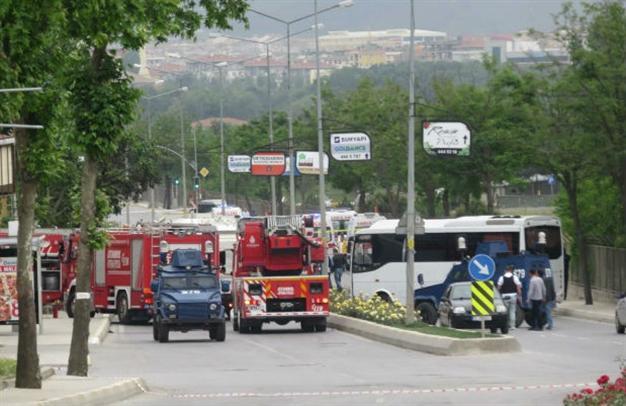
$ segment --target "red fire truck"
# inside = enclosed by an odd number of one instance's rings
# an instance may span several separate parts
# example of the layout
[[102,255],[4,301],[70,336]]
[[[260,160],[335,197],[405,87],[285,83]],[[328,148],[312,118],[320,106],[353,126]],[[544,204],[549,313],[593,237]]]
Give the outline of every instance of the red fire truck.
[[300,217],[269,217],[244,219],[240,220],[233,267],[233,286],[234,306],[233,329],[242,333],[257,332],[261,330],[263,323],[273,322],[284,325],[291,321],[300,322],[302,330],[308,332],[326,330],[326,319],[329,313],[329,283],[328,276],[321,275],[319,264],[323,261],[323,248],[316,242],[309,239],[300,232]]
[[[199,249],[209,264],[217,269],[220,265],[219,246],[217,231],[213,226],[198,226],[196,227],[170,227],[135,230],[129,229],[109,231],[109,240],[105,248],[94,253],[92,279],[93,304],[95,311],[103,313],[115,313],[122,324],[134,320],[148,321],[151,317],[152,305],[152,292],[149,286],[159,263],[168,263],[174,250],[179,249]],[[71,236],[70,241],[70,274],[75,276],[78,236]],[[65,302],[68,315],[73,318],[73,307],[75,296],[75,280],[68,289]]]

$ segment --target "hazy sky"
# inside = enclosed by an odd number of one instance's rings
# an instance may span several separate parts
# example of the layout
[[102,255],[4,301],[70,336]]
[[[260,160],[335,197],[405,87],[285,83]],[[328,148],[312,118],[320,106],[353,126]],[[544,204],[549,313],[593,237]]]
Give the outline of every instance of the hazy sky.
[[[531,28],[542,30],[550,30],[553,26],[551,14],[559,12],[562,0],[415,0],[415,8],[416,28],[443,31],[453,35],[464,34],[481,34],[506,33]],[[395,28],[409,28],[409,0],[354,0],[352,7],[335,9],[321,15],[320,20],[324,25],[324,30],[359,30]],[[285,20],[290,20],[313,12],[313,0],[250,0],[252,8]],[[250,13],[250,33],[284,32],[284,25]],[[336,4],[339,0],[319,0],[319,9]],[[294,24],[294,30],[305,28],[312,24],[313,19]],[[235,30],[239,34],[246,34],[240,26]]]

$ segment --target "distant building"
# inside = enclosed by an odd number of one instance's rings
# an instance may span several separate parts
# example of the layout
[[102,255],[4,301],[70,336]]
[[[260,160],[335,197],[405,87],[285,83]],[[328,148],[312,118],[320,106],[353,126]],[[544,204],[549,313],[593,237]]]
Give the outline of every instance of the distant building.
[[[374,45],[386,49],[391,49],[400,48],[408,43],[410,39],[410,30],[406,29],[389,29],[391,30],[373,31],[331,31],[326,35],[320,36],[319,41],[321,49],[329,52],[347,50],[355,50],[370,45]],[[416,44],[426,44],[436,42],[443,41],[448,37],[445,32],[422,30],[416,29],[414,32]]]

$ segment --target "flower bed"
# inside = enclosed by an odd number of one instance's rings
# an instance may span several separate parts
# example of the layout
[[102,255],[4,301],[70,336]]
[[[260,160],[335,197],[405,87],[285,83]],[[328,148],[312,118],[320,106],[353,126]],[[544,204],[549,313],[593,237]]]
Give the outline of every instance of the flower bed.
[[570,394],[564,399],[563,404],[567,406],[577,406],[604,405],[609,406],[626,405],[626,367],[621,370],[621,376],[611,383],[609,376],[603,375],[598,378],[597,382],[600,387],[594,391],[592,388],[585,388],[576,393]]
[[[402,329],[414,331],[427,334],[457,338],[481,338],[481,333],[476,331],[466,331],[442,327],[433,326],[419,321],[419,314],[417,315],[418,321],[408,325],[404,324],[405,306],[398,301],[388,302],[376,295],[368,298],[361,296],[351,297],[344,291],[332,290],[330,296],[330,308],[331,312],[342,315]],[[499,337],[498,335],[488,334],[485,337]]]

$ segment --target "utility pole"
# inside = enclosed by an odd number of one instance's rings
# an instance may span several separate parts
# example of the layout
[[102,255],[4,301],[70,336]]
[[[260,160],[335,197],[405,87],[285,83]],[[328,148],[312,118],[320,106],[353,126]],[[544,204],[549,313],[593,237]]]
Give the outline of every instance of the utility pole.
[[406,237],[407,252],[406,269],[406,306],[405,323],[410,324],[415,321],[414,299],[415,273],[414,266],[415,244],[415,135],[415,101],[414,78],[415,74],[414,57],[415,48],[414,41],[415,22],[414,21],[414,0],[410,0],[410,38],[409,61],[410,70],[409,81],[409,111],[408,134],[408,170],[407,193],[407,209],[406,218],[407,222]]

